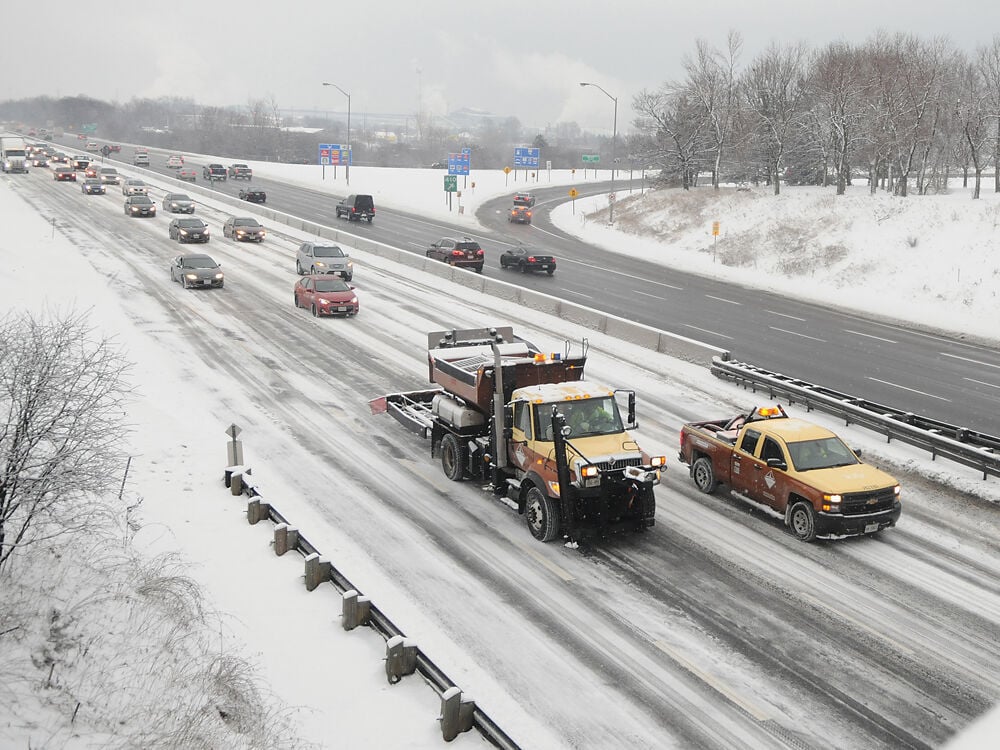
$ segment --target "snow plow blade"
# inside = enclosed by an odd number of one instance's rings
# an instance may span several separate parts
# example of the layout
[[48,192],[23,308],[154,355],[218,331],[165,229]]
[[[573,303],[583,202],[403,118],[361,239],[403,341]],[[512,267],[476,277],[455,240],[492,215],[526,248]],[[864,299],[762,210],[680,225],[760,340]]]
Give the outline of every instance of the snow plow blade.
[[388,413],[408,430],[426,439],[430,437],[433,422],[432,403],[435,396],[444,392],[440,387],[428,390],[391,394],[371,400],[369,403],[372,414]]

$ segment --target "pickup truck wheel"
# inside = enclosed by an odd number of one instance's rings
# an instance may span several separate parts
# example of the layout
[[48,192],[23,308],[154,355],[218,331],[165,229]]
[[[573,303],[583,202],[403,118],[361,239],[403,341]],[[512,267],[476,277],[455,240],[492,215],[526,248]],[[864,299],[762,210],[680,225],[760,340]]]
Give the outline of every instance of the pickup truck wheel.
[[807,542],[813,541],[816,537],[815,520],[815,515],[812,506],[803,501],[795,503],[790,512],[789,519],[789,525],[793,533],[800,541]]
[[296,259],[296,273],[301,276],[305,274],[304,273],[301,264],[298,259],[297,261]]
[[461,481],[464,476],[464,459],[462,447],[457,437],[450,433],[448,433],[443,436],[441,443],[441,454],[442,468],[445,475],[452,481]]
[[719,484],[715,477],[711,459],[703,456],[699,458],[694,462],[691,472],[693,480],[697,488],[702,492],[706,494],[713,494],[716,490]]
[[549,542],[557,537],[559,530],[559,516],[555,501],[535,486],[528,490],[526,501],[525,516],[529,530],[534,538],[542,542]]

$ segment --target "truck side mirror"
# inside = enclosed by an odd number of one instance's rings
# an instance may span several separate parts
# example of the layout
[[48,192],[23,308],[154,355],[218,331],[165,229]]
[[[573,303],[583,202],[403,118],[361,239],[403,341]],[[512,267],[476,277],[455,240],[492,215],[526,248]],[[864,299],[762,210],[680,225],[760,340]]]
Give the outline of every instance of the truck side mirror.
[[512,405],[505,405],[503,411],[503,425],[505,430],[509,430],[513,428],[514,420],[513,413],[514,409]]
[[771,468],[776,468],[783,471],[787,470],[787,466],[786,462],[782,459],[778,458],[768,458],[767,461],[767,466]]

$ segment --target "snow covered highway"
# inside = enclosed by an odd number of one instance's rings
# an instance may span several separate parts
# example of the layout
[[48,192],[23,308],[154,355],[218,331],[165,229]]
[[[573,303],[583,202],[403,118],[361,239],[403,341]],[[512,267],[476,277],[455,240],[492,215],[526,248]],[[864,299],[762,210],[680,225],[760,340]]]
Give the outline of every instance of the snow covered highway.
[[[728,495],[700,495],[674,457],[681,422],[749,407],[756,396],[715,381],[707,371],[346,247],[355,262],[354,281],[363,311],[353,320],[314,318],[292,304],[295,246],[309,235],[273,225],[263,244],[238,244],[222,237],[221,223],[233,211],[206,200],[196,214],[210,223],[213,241],[198,248],[220,261],[227,276],[224,290],[184,290],[169,281],[168,264],[180,247],[166,238],[169,215],[141,222],[123,216],[119,196],[88,197],[72,187],[33,175],[10,185],[31,210],[52,221],[94,271],[71,279],[76,306],[86,308],[89,290],[97,285],[113,288],[129,321],[129,340],[144,342],[133,354],[159,374],[140,385],[144,394],[165,404],[183,404],[193,430],[219,433],[232,421],[241,425],[249,463],[264,490],[314,543],[360,573],[351,576],[524,747],[606,748],[937,748],[1000,698],[1000,548],[997,505],[979,494],[975,473],[936,464],[904,447],[884,446],[877,436],[828,423],[903,482],[903,515],[900,525],[875,537],[799,544],[782,523]],[[589,338],[588,377],[623,388],[635,388],[643,446],[671,459],[658,490],[656,527],[646,532],[579,544],[537,544],[520,516],[473,482],[448,482],[426,444],[386,417],[371,416],[367,401],[384,393],[425,387],[427,331],[502,323],[551,350],[565,341]],[[33,268],[7,261],[24,284],[35,284]],[[162,455],[183,463],[186,446],[162,444]],[[197,512],[178,498],[177,518]],[[58,258],[47,258],[39,267],[61,268]],[[382,578],[361,584],[370,567]],[[217,484],[217,476],[189,480]]]

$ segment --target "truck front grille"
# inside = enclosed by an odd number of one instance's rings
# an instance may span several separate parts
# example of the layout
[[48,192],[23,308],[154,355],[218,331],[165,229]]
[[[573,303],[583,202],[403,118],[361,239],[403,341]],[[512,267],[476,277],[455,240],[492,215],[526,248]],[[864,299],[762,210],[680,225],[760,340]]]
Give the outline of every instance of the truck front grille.
[[628,466],[642,466],[642,458],[637,456],[636,457],[618,458],[611,461],[602,461],[594,463],[602,472],[607,471],[621,470]]
[[869,492],[851,493],[842,495],[842,512],[846,515],[861,515],[891,510],[894,506],[896,496],[893,487],[889,487]]

